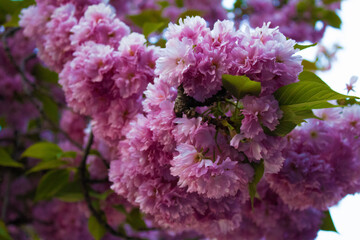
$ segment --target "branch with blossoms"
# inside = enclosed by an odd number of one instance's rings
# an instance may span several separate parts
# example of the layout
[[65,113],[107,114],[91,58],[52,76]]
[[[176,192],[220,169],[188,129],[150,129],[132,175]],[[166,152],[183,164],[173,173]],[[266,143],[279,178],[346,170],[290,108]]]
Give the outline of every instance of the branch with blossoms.
[[[4,223],[0,222],[1,230],[17,239],[23,232],[17,225],[25,212],[31,221],[28,235],[36,233],[44,239],[81,239],[193,239],[281,239],[281,235],[291,239],[314,239],[319,229],[335,231],[328,209],[348,194],[359,192],[359,112],[356,98],[335,92],[314,73],[304,70],[304,62],[296,52],[315,45],[298,45],[296,41],[320,39],[328,25],[339,26],[336,11],[338,4],[331,1],[236,1],[233,11],[242,10],[254,28],[234,28],[240,21],[236,15],[234,21],[226,20],[227,14],[218,1],[121,1],[51,1],[37,0],[37,5],[23,10],[20,15],[20,30],[3,38],[4,54],[11,58],[0,58],[13,67],[9,69],[0,68],[0,82],[10,90],[1,92],[1,98],[23,110],[18,115],[0,108],[5,117],[0,124],[6,130],[17,129],[23,138],[29,131],[36,137],[23,139],[21,148],[11,148],[8,141],[1,141],[0,158],[1,167],[18,169],[12,180],[4,189],[8,197],[0,199],[2,206],[7,206]],[[59,106],[52,100],[57,91],[46,91],[45,81],[34,81],[32,72],[50,68],[59,80],[51,80],[53,85],[61,84],[62,89]],[[34,65],[32,50],[38,48],[37,56],[46,66]],[[322,29],[316,29],[313,24],[318,16],[324,24]],[[274,15],[281,18],[280,23],[268,23]],[[21,161],[15,161],[11,156],[16,151]],[[29,97],[32,109],[24,107]],[[60,113],[48,114],[60,106]],[[354,104],[340,112],[338,108]],[[1,130],[6,139],[14,139]],[[21,43],[30,39],[34,45]],[[42,119],[52,127],[42,126]],[[338,106],[328,101],[345,103]],[[17,126],[11,122],[22,119]],[[29,116],[34,110],[39,116]],[[18,201],[23,197],[29,201]]]

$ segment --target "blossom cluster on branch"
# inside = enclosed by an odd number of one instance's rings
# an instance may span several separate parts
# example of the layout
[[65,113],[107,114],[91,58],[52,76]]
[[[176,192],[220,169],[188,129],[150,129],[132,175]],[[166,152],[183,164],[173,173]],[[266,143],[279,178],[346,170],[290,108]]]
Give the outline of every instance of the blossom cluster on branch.
[[[276,1],[237,1],[234,6],[235,21],[226,20],[227,14],[218,1],[172,1],[38,0],[37,4],[21,11],[19,24],[22,29],[10,28],[3,35],[3,49],[0,53],[0,96],[2,102],[0,108],[0,143],[1,167],[7,170],[2,176],[0,205],[4,232],[16,239],[29,239],[32,234],[44,239],[255,239],[314,239],[320,229],[334,230],[328,210],[348,194],[360,193],[360,156],[359,147],[360,107],[356,98],[334,92],[312,72],[304,71],[305,64],[297,51],[310,46],[298,45],[296,41],[319,41],[328,25],[334,26],[334,11],[340,7],[340,2],[300,0]],[[249,16],[250,26],[237,28],[239,17]],[[319,31],[314,21],[320,13],[323,26]],[[55,74],[59,79],[49,79]],[[24,231],[20,226],[30,226]],[[19,201],[23,196],[28,201]]]

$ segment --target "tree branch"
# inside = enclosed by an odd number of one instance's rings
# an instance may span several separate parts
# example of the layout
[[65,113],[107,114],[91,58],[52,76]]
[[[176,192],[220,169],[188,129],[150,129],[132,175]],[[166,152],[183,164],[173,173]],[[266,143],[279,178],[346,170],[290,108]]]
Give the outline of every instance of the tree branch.
[[222,120],[225,120],[231,123],[231,119],[227,118],[216,119],[208,116],[203,116],[197,112],[196,112],[195,108],[198,107],[209,106],[216,102],[225,101],[226,98],[231,97],[224,87],[216,94],[210,98],[206,99],[204,102],[200,102],[189,96],[185,94],[182,86],[180,85],[178,88],[178,94],[174,106],[174,112],[177,117],[182,117],[184,113],[188,118],[201,117],[203,121],[213,125],[217,128],[223,130],[228,131],[227,127],[222,124]]
[[93,143],[93,133],[91,132],[86,146],[84,152],[82,160],[79,168],[81,181],[83,189],[84,194],[84,198],[89,210],[92,214],[97,220],[99,224],[100,224],[110,233],[115,236],[118,236],[126,239],[133,240],[142,240],[141,238],[131,237],[127,236],[123,233],[117,231],[112,228],[103,218],[103,213],[99,211],[96,210],[92,203],[92,202],[89,191],[90,191],[88,183],[89,181],[87,177],[86,166],[86,164],[87,158],[90,152],[92,143]]

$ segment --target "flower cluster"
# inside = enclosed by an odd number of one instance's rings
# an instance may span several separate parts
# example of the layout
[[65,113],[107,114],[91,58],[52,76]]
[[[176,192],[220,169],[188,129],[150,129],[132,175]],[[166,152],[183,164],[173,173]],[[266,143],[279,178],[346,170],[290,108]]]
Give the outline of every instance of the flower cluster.
[[[327,20],[322,18],[325,14],[329,14],[329,11],[340,9],[340,0],[330,4],[323,1],[309,1],[297,0],[283,1],[261,0],[248,0],[246,1],[250,24],[254,27],[261,26],[265,22],[271,21],[271,26],[279,26],[280,31],[286,36],[300,42],[305,41],[318,42],[323,36],[328,24]],[[320,27],[315,26],[316,22],[320,19],[322,26]],[[306,5],[310,3],[310,6]]]
[[[221,237],[230,234],[241,226],[243,215],[242,204],[249,200],[248,186],[254,176],[254,168],[250,163],[258,164],[264,158],[266,172],[273,173],[279,171],[284,160],[280,152],[283,142],[283,138],[267,136],[264,132],[262,126],[274,130],[282,115],[277,102],[271,94],[281,86],[297,81],[297,76],[302,69],[300,64],[301,58],[295,56],[294,41],[288,40],[276,29],[271,29],[266,25],[253,31],[236,31],[230,21],[217,21],[212,30],[207,27],[205,20],[197,16],[180,21],[179,25],[170,24],[165,36],[169,38],[157,61],[155,71],[159,76],[147,88],[143,105],[146,116],[138,115],[132,123],[124,141],[120,142],[118,148],[120,159],[111,163],[109,175],[113,190],[127,199],[153,218],[161,226],[181,231],[186,230],[194,230],[211,237]],[[233,129],[233,140],[229,135],[229,130],[220,126],[216,117],[217,103],[207,103],[223,89],[222,74],[245,75],[256,81],[260,82],[262,86],[260,96],[247,95],[239,101],[230,96],[227,100],[233,104],[224,102],[221,116],[224,121],[234,119],[240,124]],[[198,103],[200,107],[180,112],[180,117],[175,114],[177,106],[183,104],[187,100]]]
[[334,205],[346,195],[355,193],[360,190],[359,185],[360,167],[358,150],[360,142],[358,138],[360,114],[360,109],[358,105],[343,109],[342,115],[339,109],[317,111],[317,114],[325,120],[313,120],[299,128],[295,129],[288,137],[288,145],[283,151],[286,160],[282,169],[278,174],[272,174],[267,176],[267,180],[271,186],[292,209],[302,209],[313,207],[324,210]]

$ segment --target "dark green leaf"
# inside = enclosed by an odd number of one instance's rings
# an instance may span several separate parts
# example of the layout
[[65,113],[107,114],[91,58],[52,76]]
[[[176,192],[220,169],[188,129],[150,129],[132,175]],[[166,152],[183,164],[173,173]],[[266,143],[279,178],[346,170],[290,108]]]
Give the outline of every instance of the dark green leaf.
[[180,8],[184,7],[184,3],[183,0],[175,0],[175,2],[176,6]]
[[297,44],[293,47],[296,49],[303,50],[308,48],[311,47],[315,46],[318,44],[316,43],[308,45],[303,45]]
[[234,3],[234,8],[241,8],[243,3],[243,0],[236,0]]
[[52,160],[47,160],[39,162],[39,163],[28,171],[27,172],[26,174],[28,174],[44,170],[55,169],[56,169],[66,164],[68,162],[55,159],[50,159]]
[[19,168],[23,168],[24,167],[23,164],[20,163],[12,159],[10,155],[3,149],[0,148],[0,166],[11,167]]
[[0,25],[4,25],[6,27],[17,27],[18,25],[19,15],[22,9],[34,4],[35,4],[35,0],[20,0],[16,1],[8,0],[1,0],[0,3]]
[[127,212],[124,206],[122,205],[113,205],[112,207],[118,211],[126,215],[127,215]]
[[79,179],[75,179],[77,180],[70,182],[65,185],[56,193],[55,197],[65,202],[75,202],[82,201],[84,198],[82,185]]
[[146,38],[152,33],[157,31],[161,29],[167,25],[167,22],[163,22],[155,23],[148,22],[143,25],[143,33]]
[[0,239],[3,240],[12,240],[12,238],[9,234],[5,224],[1,219],[0,221]]
[[60,169],[62,170],[53,170],[45,174],[41,179],[37,188],[36,192],[35,201],[51,199],[53,197],[68,183],[69,175],[69,171],[65,169]]
[[243,97],[248,94],[251,95],[259,95],[261,91],[261,83],[250,80],[248,77],[244,76],[237,76],[225,74],[222,77],[222,82],[225,89],[229,91],[232,95],[239,99]]
[[334,224],[331,216],[329,210],[324,212],[324,216],[322,222],[322,226],[321,224],[320,230],[329,231],[337,232],[337,231]]
[[257,164],[253,164],[254,172],[254,176],[252,181],[249,185],[249,191],[251,203],[251,204],[253,208],[254,199],[257,193],[257,185],[260,181],[263,176],[264,172],[264,161],[262,160]]
[[46,95],[38,92],[37,94],[36,92],[36,98],[40,100],[42,104],[42,108],[44,112],[48,119],[52,121],[53,123],[58,124],[59,120],[59,112],[58,107],[56,103],[53,99]]
[[283,116],[281,120],[278,122],[280,122],[276,128],[272,133],[278,136],[284,136],[291,132],[296,126],[297,125],[303,122],[305,122],[305,119],[313,118],[317,118],[313,113],[311,109],[299,110],[284,106],[285,107],[280,107],[283,112]]
[[95,240],[99,240],[105,235],[106,231],[106,230],[98,221],[94,216],[91,216],[88,221],[88,227],[89,231],[94,238]]
[[99,193],[94,191],[90,191],[90,196],[91,196],[100,200],[104,200],[112,193],[114,192],[110,189],[102,193]]
[[6,119],[4,117],[0,117],[0,132],[1,130],[1,129],[5,128],[7,126]]
[[143,219],[143,217],[139,209],[138,208],[134,208],[127,216],[126,221],[134,230],[143,230],[147,228],[147,227]]
[[341,2],[341,0],[323,0],[321,1],[325,4],[331,4],[337,2]]
[[56,159],[59,155],[63,153],[62,149],[57,145],[53,143],[47,142],[40,142],[31,146],[27,149],[25,151],[21,156],[22,157],[30,157],[34,158],[47,160],[50,159]]
[[53,83],[58,83],[58,75],[57,73],[52,71],[47,68],[46,68],[39,64],[38,64],[33,68],[32,73],[35,77],[36,75],[36,79],[38,79],[42,81]]

